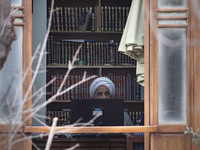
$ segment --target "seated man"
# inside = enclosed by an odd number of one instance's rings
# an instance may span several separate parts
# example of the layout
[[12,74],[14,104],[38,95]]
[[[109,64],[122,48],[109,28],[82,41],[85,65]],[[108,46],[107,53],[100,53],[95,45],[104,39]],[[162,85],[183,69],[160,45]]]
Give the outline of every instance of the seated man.
[[[90,91],[90,97],[93,98],[114,98],[115,96],[115,86],[114,84],[109,78],[105,77],[100,77],[96,79],[91,83],[89,91]],[[125,112],[124,113],[124,126],[129,126],[133,125],[133,123],[129,115]]]

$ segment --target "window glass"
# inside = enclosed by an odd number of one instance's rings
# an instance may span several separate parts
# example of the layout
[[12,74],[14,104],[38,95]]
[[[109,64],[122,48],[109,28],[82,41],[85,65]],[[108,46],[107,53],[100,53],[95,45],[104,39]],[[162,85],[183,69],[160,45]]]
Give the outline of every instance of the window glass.
[[183,12],[166,12],[168,13],[164,12],[159,12],[158,14],[159,18],[161,16],[172,16],[181,17],[179,16],[183,17],[183,16],[187,17],[187,13]]
[[185,8],[186,6],[186,0],[158,0],[158,8]]
[[11,0],[12,7],[13,6],[21,6],[22,4],[22,0]]
[[184,20],[162,20],[158,21],[158,24],[186,24],[186,21]]
[[22,30],[23,32],[22,27],[15,27],[15,31],[17,36],[17,40],[13,42],[11,49],[11,50],[4,65],[4,66],[0,72],[0,97],[2,97],[0,100],[1,105],[0,106],[0,112],[1,116],[0,119],[0,123],[8,123],[6,122],[10,120],[9,119],[15,123],[20,122],[21,118],[21,113],[22,108],[20,106],[22,103]]
[[163,28],[158,30],[158,120],[159,124],[175,124],[186,123],[186,28]]

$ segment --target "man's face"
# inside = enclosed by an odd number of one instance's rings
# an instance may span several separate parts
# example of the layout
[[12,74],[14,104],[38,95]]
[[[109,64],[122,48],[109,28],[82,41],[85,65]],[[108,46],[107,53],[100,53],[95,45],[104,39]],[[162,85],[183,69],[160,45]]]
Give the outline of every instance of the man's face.
[[111,95],[109,89],[105,86],[101,86],[99,87],[95,90],[94,97],[95,98],[111,98]]

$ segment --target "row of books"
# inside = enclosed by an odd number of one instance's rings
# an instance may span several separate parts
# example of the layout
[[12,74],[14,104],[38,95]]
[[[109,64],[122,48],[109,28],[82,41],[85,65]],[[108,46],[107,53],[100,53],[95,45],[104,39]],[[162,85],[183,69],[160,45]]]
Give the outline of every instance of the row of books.
[[[79,98],[89,98],[89,87],[92,81],[92,79],[81,84],[74,88],[73,88],[69,91],[65,93],[60,96],[56,97],[56,100],[69,100]],[[49,96],[56,94],[57,90],[58,90],[60,85],[64,78],[64,75],[62,74],[52,74],[51,76],[50,74],[50,79],[56,78],[56,79],[51,85],[49,89],[51,90],[47,92]],[[69,75],[65,82],[62,90],[64,90],[68,88],[72,85],[73,85],[83,79],[81,78],[84,76],[80,75]],[[85,76],[87,77],[90,75]]]
[[[52,125],[53,119],[54,117],[58,117],[57,126],[71,125],[69,124],[71,124],[70,120],[71,114],[71,109],[65,109],[61,110],[47,110],[46,113],[46,124],[50,126]],[[132,120],[134,124],[134,126],[144,125],[144,112],[142,111],[131,111],[126,109],[123,111],[126,111]]]
[[53,110],[55,111],[51,110],[47,110],[46,113],[46,124],[50,126],[51,126],[53,122],[53,118],[56,117],[58,117],[57,126],[61,126],[68,125],[72,122],[70,122],[71,110],[69,109],[65,109],[61,110]]
[[[137,82],[137,78],[136,76],[132,76],[129,74],[119,75],[115,75],[111,74],[107,76],[105,76],[109,78],[114,82],[116,90],[116,94],[115,96],[116,98],[120,98],[126,100],[144,100],[144,87],[138,84]],[[94,80],[90,80],[83,83],[72,89],[68,92],[60,96],[56,97],[56,100],[67,100],[86,98],[90,98],[89,93],[89,87],[91,83]],[[60,85],[64,78],[64,74],[60,74],[56,73],[58,74],[53,74],[49,75],[48,79],[50,80],[54,78],[56,78],[56,80],[52,83],[48,89],[48,95],[51,96],[57,93],[57,89],[58,90]],[[82,78],[82,75],[69,75],[65,82],[62,90],[64,90],[68,88],[72,85],[79,82]]]
[[144,112],[142,111],[131,111],[127,109],[123,110],[126,112],[127,112],[130,117],[132,121],[134,126],[140,126],[144,125]]
[[[95,23],[96,19],[96,15],[93,7],[56,7],[52,17],[51,31],[68,31],[83,30],[87,30],[88,25],[90,26],[89,29],[94,31],[96,27]],[[79,28],[83,25],[86,28]],[[50,11],[50,7],[48,7],[48,12]]]
[[130,7],[118,6],[102,6],[101,9],[101,30],[104,31],[123,31],[123,30],[125,26],[126,22],[129,12]]
[[[56,7],[56,10],[53,15],[52,20],[51,30],[54,31],[74,31],[79,30],[83,31],[86,30],[90,30],[95,31],[96,29],[96,17],[97,15],[94,7]],[[123,30],[125,26],[126,22],[129,12],[130,7],[128,5],[127,7],[123,6],[102,6],[101,9],[101,30],[104,31],[123,31]],[[84,28],[80,28],[81,25],[84,25]],[[48,12],[50,11],[50,7],[48,7]]]
[[[133,145],[133,149],[136,150],[144,150],[144,143],[134,143]],[[144,132],[143,134],[140,135],[139,133],[139,136],[144,136]]]
[[113,53],[111,53],[110,48],[109,42],[96,42],[94,41],[90,42],[86,42],[80,43],[82,42],[62,41],[55,41],[53,37],[54,36],[50,36],[47,42],[47,53],[48,51],[47,59],[47,63],[48,65],[59,64],[68,64],[69,60],[72,60],[75,53],[79,45],[81,44],[83,45],[81,50],[80,50],[78,58],[80,62],[81,61],[85,62],[85,65],[92,66],[99,66],[107,64],[110,64],[111,60],[111,54],[113,54],[112,58],[114,58],[114,63],[111,64],[117,66],[125,64],[133,65],[136,66],[136,61],[128,56],[122,53],[118,52],[118,50],[119,42],[114,42],[113,47],[112,46]]

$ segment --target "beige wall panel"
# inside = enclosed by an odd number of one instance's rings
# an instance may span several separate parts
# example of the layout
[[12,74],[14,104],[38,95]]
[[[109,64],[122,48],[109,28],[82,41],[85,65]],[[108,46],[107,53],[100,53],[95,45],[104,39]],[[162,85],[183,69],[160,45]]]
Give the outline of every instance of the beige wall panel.
[[154,150],[189,150],[189,146],[188,141],[186,135],[182,134],[152,134],[151,137],[151,149]]

